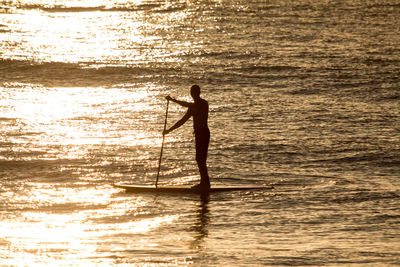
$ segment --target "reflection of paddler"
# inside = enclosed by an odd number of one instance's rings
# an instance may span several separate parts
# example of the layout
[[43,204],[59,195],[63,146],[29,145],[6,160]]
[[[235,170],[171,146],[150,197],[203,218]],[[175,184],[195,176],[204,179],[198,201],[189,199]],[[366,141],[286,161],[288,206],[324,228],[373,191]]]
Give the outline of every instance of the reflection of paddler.
[[201,253],[205,251],[203,251],[204,245],[204,241],[208,236],[208,229],[210,222],[211,217],[210,214],[209,205],[210,195],[208,194],[201,194],[200,197],[200,204],[198,208],[199,208],[197,214],[197,219],[194,223],[194,225],[193,229],[195,233],[195,236],[192,242],[192,247],[198,249],[200,254]]
[[194,187],[201,189],[206,189],[210,188],[210,182],[206,163],[208,147],[210,138],[210,133],[207,122],[208,116],[209,107],[208,102],[200,97],[200,87],[197,85],[193,85],[191,88],[191,95],[194,101],[194,103],[187,102],[178,100],[171,97],[167,95],[166,99],[174,102],[180,105],[188,108],[186,114],[170,128],[164,131],[163,135],[167,134],[183,125],[190,117],[193,117],[193,125],[195,134],[196,150],[196,160],[199,168],[201,179],[200,184]]

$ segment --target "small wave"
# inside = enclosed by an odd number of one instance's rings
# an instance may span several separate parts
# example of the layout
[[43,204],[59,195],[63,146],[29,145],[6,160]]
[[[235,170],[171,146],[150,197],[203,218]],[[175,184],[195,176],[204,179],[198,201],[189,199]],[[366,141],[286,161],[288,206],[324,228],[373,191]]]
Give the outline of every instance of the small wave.
[[98,118],[97,117],[85,116],[76,116],[78,117],[74,117],[69,120],[82,121],[98,121]]
[[77,63],[71,63],[51,62],[41,63],[28,61],[8,60],[0,60],[0,71],[2,71],[2,75],[0,78],[0,82],[9,83],[19,82],[22,83],[32,83],[53,86],[75,86],[73,85],[86,86],[111,85],[129,82],[136,78],[149,77],[150,80],[155,75],[177,73],[177,69],[159,66],[158,68],[147,66],[107,66],[97,67],[89,66]]
[[395,4],[383,3],[376,3],[368,5],[368,8],[400,8],[400,4],[396,3]]
[[40,135],[44,133],[42,132],[23,132],[16,131],[12,132],[6,132],[7,136],[14,137],[23,136],[27,136]]
[[242,53],[231,51],[206,51],[202,50],[204,51],[191,51],[183,56],[190,57],[195,57],[210,58],[214,58],[226,60],[227,59],[247,59],[260,56],[259,54],[252,54]]
[[179,11],[185,9],[187,5],[163,5],[159,3],[144,3],[146,4],[132,5],[120,5],[110,6],[106,5],[92,6],[75,6],[53,5],[54,6],[48,5],[41,5],[37,4],[27,5],[22,5],[18,8],[23,9],[34,9],[41,10],[47,12],[123,12],[146,11],[152,11],[161,13],[165,13]]
[[31,5],[23,5],[18,8],[23,9],[36,9],[48,12],[85,12],[102,11],[105,7],[105,6],[85,7],[69,7],[57,5],[53,6],[46,6],[33,4]]
[[400,215],[390,214],[383,214],[381,215],[377,215],[369,218],[369,221],[372,223],[378,224],[379,223],[398,223],[400,220]]
[[3,5],[6,3],[0,3],[1,4],[0,9],[0,14],[4,14],[11,13],[13,12],[15,8],[9,6]]
[[239,69],[233,69],[236,70],[244,72],[250,72],[254,73],[255,72],[259,73],[284,72],[295,71],[299,69],[299,67],[291,66],[278,65],[270,66],[263,66],[254,65],[250,66],[245,66]]
[[336,164],[351,164],[360,167],[354,164],[365,164],[377,166],[399,166],[400,162],[397,155],[388,155],[377,152],[375,153],[371,152],[369,153],[356,153],[351,155],[338,156],[333,158],[319,159],[312,162],[316,163],[317,162],[327,164],[327,163]]
[[186,9],[186,5],[181,5],[183,6],[167,6],[160,8],[159,8],[153,11],[160,13],[169,13],[174,12],[181,11],[185,9]]
[[0,117],[0,122],[5,121],[6,122],[11,121],[15,121],[18,119],[16,118],[2,117]]
[[390,95],[382,97],[376,100],[381,101],[396,101],[400,100],[400,95],[398,94],[392,94],[394,95]]
[[368,201],[377,201],[387,199],[400,199],[400,195],[395,192],[382,192],[366,190],[362,191],[361,190],[357,192],[351,192],[346,194],[342,192],[342,196],[336,198],[332,200],[332,202],[339,203],[358,203]]
[[[76,6],[54,5],[30,4],[21,4],[16,7],[12,7],[0,6],[0,13],[7,13],[11,10],[17,8],[17,9],[32,10],[38,10],[51,13],[65,13],[72,12],[70,13],[87,12],[130,12],[145,11],[149,11],[157,13],[167,13],[179,11],[183,10],[187,8],[186,4],[177,5],[173,5],[157,3],[143,3],[145,4],[131,5],[109,5],[87,6]],[[1,26],[0,31],[1,33]]]
[[303,89],[305,88],[301,89],[295,90],[288,92],[288,94],[293,95],[311,95],[320,94],[321,92],[321,90],[317,89]]
[[[7,25],[3,24],[0,24],[0,33],[3,33],[10,32],[10,31]],[[1,11],[1,6],[0,9]]]

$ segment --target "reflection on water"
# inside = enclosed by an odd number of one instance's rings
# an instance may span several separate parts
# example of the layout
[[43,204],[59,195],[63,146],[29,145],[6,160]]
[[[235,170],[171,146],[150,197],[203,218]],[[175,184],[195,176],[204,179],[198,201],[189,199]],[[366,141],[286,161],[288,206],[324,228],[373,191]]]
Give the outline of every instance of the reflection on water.
[[[186,19],[190,13],[185,10],[173,12],[155,13],[150,16],[145,12],[134,12],[141,3],[118,4],[113,1],[95,1],[88,6],[86,1],[65,1],[56,4],[52,1],[37,1],[40,3],[31,3],[27,2],[27,9],[19,9],[17,14],[6,15],[13,23],[15,34],[3,35],[4,41],[11,45],[4,51],[3,58],[20,59],[24,60],[28,59],[40,62],[57,62],[80,63],[84,64],[91,62],[98,67],[145,63],[153,61],[163,61],[167,56],[172,58],[176,55],[187,53],[191,48],[191,42],[187,40],[178,42],[165,42],[167,33],[160,29],[160,24],[167,30],[175,28],[174,23]],[[118,12],[110,12],[106,15],[102,12],[72,12],[76,11],[107,11],[108,8],[121,9],[121,11],[133,11],[122,14]],[[165,4],[161,1],[154,6]]]
[[195,232],[195,236],[193,242],[193,247],[197,248],[202,249],[204,240],[208,235],[208,226],[210,222],[210,211],[208,205],[209,205],[210,195],[208,194],[201,194],[200,197],[200,203],[199,208],[197,214],[196,222],[194,224],[193,229]]
[[[98,164],[103,165],[112,164],[113,160],[125,160],[128,164],[134,160],[147,157],[148,150],[133,154],[128,150],[132,147],[139,149],[144,146],[153,146],[160,141],[159,132],[152,126],[158,122],[157,114],[154,114],[154,109],[158,107],[159,86],[155,87],[154,84],[149,84],[137,86],[127,85],[123,87],[107,88],[81,88],[77,87],[69,88],[47,88],[39,86],[28,86],[24,84],[15,83],[0,88],[2,111],[1,118],[6,118],[1,121],[2,133],[0,140],[8,145],[0,147],[0,159],[7,160],[26,160],[30,162],[37,160],[45,160],[48,165],[58,165],[50,160],[69,159],[83,162],[89,159],[94,152],[104,151]],[[107,153],[108,148],[114,151],[119,148],[123,151]],[[69,166],[61,166],[57,169],[66,170]],[[146,125],[142,121],[146,119]],[[54,173],[50,176],[54,177]]]
[[[153,231],[163,226],[171,224],[179,219],[180,214],[164,214],[158,215],[149,213],[154,203],[139,196],[128,197],[115,195],[116,191],[110,188],[97,189],[79,188],[72,190],[68,188],[51,189],[47,188],[36,188],[35,194],[21,195],[18,202],[8,204],[14,206],[16,210],[21,209],[17,218],[3,213],[0,224],[2,230],[0,234],[0,250],[8,250],[8,259],[1,262],[5,265],[32,266],[36,263],[51,266],[82,264],[82,259],[96,257],[103,258],[109,255],[117,255],[133,246],[138,248],[153,247],[155,240],[146,240],[139,237],[144,237],[148,232]],[[22,208],[18,203],[32,203],[30,208]],[[112,257],[102,262],[113,262]],[[134,244],[135,240],[139,243]]]
[[[399,187],[398,74],[400,33],[398,0],[300,1],[273,0],[202,1],[46,0],[0,1],[0,264],[16,266],[171,265],[215,265],[226,266],[273,265],[338,265],[345,262],[353,266],[398,264]],[[184,98],[191,83],[203,84],[205,98],[210,99],[210,128],[213,135],[208,158],[214,182],[220,180],[230,184],[275,183],[277,194],[266,203],[264,194],[235,194],[209,199],[196,196],[177,197],[129,196],[104,184],[117,182],[142,184],[155,182],[165,109],[165,94]],[[192,127],[188,126],[166,140],[160,182],[167,184],[190,184],[199,179],[192,141]],[[171,107],[171,118],[179,116],[184,110]]]

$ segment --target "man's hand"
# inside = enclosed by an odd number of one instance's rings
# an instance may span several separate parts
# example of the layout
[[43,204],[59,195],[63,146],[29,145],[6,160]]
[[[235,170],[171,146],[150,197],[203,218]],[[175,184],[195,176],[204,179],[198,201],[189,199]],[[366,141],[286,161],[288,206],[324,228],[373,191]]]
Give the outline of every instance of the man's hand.
[[162,134],[165,135],[166,135],[171,131],[169,130],[164,130]]
[[169,94],[167,97],[166,95],[166,98],[168,101],[172,101],[173,100],[171,96],[170,98]]

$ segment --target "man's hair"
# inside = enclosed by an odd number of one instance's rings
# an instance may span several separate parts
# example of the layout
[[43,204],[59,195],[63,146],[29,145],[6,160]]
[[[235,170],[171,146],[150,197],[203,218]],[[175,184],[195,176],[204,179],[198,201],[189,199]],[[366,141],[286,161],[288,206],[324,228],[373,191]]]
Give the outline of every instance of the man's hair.
[[198,85],[192,85],[191,88],[191,93],[192,95],[196,95],[199,96],[200,94],[200,86]]

